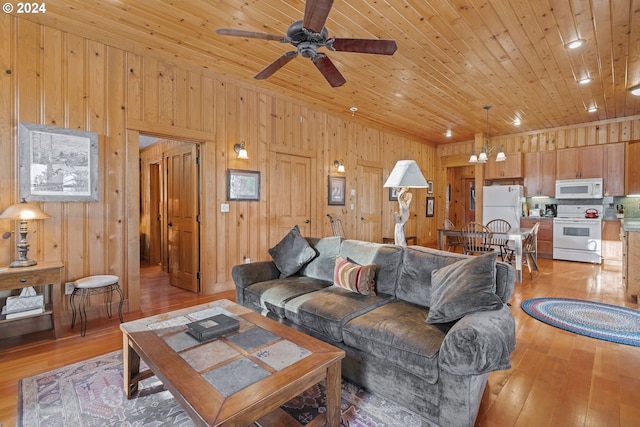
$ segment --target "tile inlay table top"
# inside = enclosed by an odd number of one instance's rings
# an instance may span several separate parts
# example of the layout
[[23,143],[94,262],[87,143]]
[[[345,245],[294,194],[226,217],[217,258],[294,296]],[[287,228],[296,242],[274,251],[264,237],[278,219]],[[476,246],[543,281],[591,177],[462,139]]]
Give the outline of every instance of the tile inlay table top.
[[[156,375],[198,426],[227,426],[248,425],[255,421],[284,422],[289,425],[296,421],[278,407],[321,381],[326,381],[327,395],[326,426],[340,426],[340,394],[341,360],[344,356],[344,351],[227,300],[220,300],[122,324],[125,392],[130,399],[136,391],[140,380]],[[240,330],[210,341],[200,342],[187,333],[186,324],[223,313],[240,321]],[[149,370],[140,373],[140,359],[149,366]]]

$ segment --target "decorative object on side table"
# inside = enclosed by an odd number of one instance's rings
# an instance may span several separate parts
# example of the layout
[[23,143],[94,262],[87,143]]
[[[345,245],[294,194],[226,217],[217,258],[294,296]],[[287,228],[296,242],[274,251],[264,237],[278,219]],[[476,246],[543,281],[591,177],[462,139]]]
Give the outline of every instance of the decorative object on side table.
[[39,219],[46,219],[51,217],[36,206],[28,202],[23,198],[21,202],[10,206],[0,215],[0,219],[15,220],[20,222],[20,226],[19,230],[20,236],[20,240],[17,245],[19,256],[18,260],[13,262],[8,266],[13,267],[26,267],[36,265],[37,261],[28,259],[27,256],[29,245],[27,242],[28,227],[27,229],[28,220]]
[[396,222],[394,234],[395,244],[402,246],[407,246],[404,230],[404,226],[408,219],[409,215],[409,206],[411,202],[412,196],[408,191],[409,188],[428,188],[428,183],[414,160],[399,160],[392,171],[384,185],[385,188],[393,187],[401,189],[398,195],[398,201],[400,208],[400,214],[394,213]]

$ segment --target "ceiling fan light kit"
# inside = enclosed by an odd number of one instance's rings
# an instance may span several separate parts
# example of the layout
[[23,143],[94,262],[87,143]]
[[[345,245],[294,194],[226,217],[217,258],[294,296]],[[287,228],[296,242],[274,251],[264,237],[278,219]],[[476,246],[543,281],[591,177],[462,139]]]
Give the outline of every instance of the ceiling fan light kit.
[[289,26],[286,36],[227,28],[221,28],[215,31],[218,35],[260,39],[285,43],[291,43],[297,50],[286,52],[257,74],[255,78],[261,80],[266,79],[300,54],[303,58],[309,58],[332,87],[339,87],[345,84],[346,80],[327,55],[317,50],[324,47],[332,51],[387,55],[393,55],[397,49],[396,40],[378,39],[344,38],[330,38],[327,30],[324,26],[333,5],[333,0],[308,0],[305,4],[304,19],[296,21]]

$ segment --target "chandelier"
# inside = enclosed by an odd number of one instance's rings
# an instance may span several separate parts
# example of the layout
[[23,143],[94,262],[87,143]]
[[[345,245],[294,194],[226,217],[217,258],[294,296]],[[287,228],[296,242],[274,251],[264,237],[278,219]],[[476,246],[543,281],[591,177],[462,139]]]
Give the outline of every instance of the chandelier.
[[[469,159],[469,163],[486,163],[488,159],[495,147],[490,146],[489,133],[489,111],[493,106],[485,106],[484,108],[486,111],[486,127],[485,142],[481,149],[479,155],[476,155],[474,150]],[[506,156],[502,149],[501,145],[496,156],[496,162],[501,162],[506,160]]]

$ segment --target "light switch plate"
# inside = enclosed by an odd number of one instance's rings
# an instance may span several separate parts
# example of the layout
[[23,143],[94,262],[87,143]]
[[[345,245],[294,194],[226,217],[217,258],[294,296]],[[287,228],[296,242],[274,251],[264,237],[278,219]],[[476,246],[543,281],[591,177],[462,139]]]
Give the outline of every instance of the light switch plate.
[[221,205],[221,212],[229,212],[229,204],[224,203],[222,204]]

